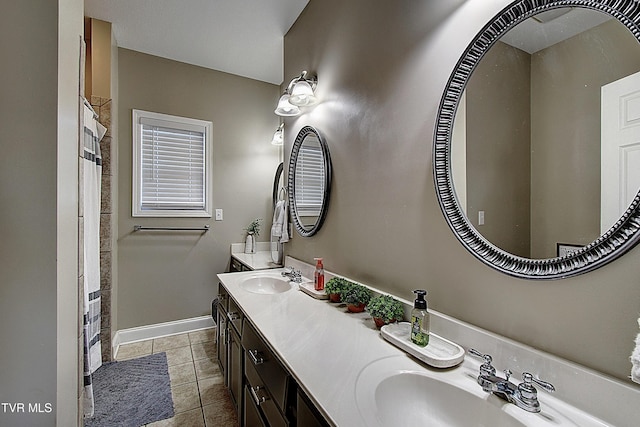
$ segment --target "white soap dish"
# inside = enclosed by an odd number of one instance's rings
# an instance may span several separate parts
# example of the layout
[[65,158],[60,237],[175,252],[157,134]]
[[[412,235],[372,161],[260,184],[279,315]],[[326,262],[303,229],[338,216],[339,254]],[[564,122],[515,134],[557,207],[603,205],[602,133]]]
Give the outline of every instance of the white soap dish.
[[381,328],[380,332],[384,339],[429,365],[438,368],[446,368],[458,365],[464,360],[465,351],[461,346],[430,332],[429,344],[425,347],[421,347],[410,341],[410,332],[411,324],[408,322],[397,323],[385,325]]
[[300,290],[314,298],[323,300],[329,298],[328,294],[325,293],[324,289],[320,291],[315,290],[313,282],[306,282],[304,283],[299,283],[299,286]]

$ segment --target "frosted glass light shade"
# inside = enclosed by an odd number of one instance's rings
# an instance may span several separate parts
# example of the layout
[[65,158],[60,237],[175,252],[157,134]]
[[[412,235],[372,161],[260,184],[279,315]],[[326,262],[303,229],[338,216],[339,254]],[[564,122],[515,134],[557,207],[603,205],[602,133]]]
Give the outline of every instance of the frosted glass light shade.
[[310,84],[305,80],[300,80],[294,85],[289,101],[292,104],[298,106],[307,106],[315,104],[317,101],[312,88]]
[[285,94],[280,97],[276,110],[274,111],[276,115],[283,116],[296,116],[300,114],[300,110],[297,106],[290,103],[290,95]]
[[271,142],[272,145],[280,146],[283,145],[283,130],[281,125],[274,133],[273,138]]

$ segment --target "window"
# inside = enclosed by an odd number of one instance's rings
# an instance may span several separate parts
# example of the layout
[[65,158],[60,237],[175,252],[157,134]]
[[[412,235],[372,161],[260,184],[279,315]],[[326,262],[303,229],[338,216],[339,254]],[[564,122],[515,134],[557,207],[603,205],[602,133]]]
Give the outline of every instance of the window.
[[303,143],[300,148],[296,164],[296,185],[295,189],[296,205],[299,216],[303,217],[308,216],[312,216],[316,217],[320,215],[324,196],[325,171],[323,154],[320,145],[312,145],[307,143]]
[[167,217],[211,217],[210,201],[211,197],[211,145],[212,123],[205,121],[137,110],[133,110],[133,203],[132,216]]

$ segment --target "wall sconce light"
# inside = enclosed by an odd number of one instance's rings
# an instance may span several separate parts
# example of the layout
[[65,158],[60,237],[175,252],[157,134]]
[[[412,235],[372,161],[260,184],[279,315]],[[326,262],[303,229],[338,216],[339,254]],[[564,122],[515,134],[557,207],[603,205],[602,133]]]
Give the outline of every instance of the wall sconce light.
[[301,113],[300,108],[290,103],[290,96],[286,91],[280,98],[276,110],[274,111],[276,115],[287,117],[290,116],[296,116]]
[[284,123],[281,123],[280,125],[274,133],[273,138],[271,142],[272,145],[278,146],[282,146],[284,137],[283,133]]
[[301,112],[299,107],[310,106],[318,102],[314,93],[317,83],[317,76],[307,76],[307,71],[303,71],[301,75],[292,79],[284,93],[279,100],[275,113],[280,116],[298,116]]

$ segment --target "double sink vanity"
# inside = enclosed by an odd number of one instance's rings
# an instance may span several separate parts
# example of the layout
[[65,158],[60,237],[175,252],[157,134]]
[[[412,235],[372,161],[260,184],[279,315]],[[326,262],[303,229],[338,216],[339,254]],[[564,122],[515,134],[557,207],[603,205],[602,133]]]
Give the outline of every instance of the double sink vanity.
[[[219,274],[218,356],[241,426],[381,426],[414,425],[455,427],[481,426],[582,427],[635,425],[633,409],[640,400],[640,394],[637,389],[579,366],[469,325],[431,310],[432,331],[457,343],[468,351],[463,362],[453,368],[441,369],[431,367],[385,341],[367,313],[351,314],[341,305],[314,298],[299,290],[299,284],[282,275],[284,268]],[[468,355],[471,347],[492,355],[499,377],[505,378],[501,371],[508,369],[513,372],[511,381],[517,386],[524,371],[551,382],[558,390],[551,395],[537,386],[541,409],[539,413],[529,412],[482,389],[478,380],[484,360]],[[285,266],[301,271],[305,282],[312,276],[313,266],[287,256]],[[404,301],[407,312],[411,305]]]

